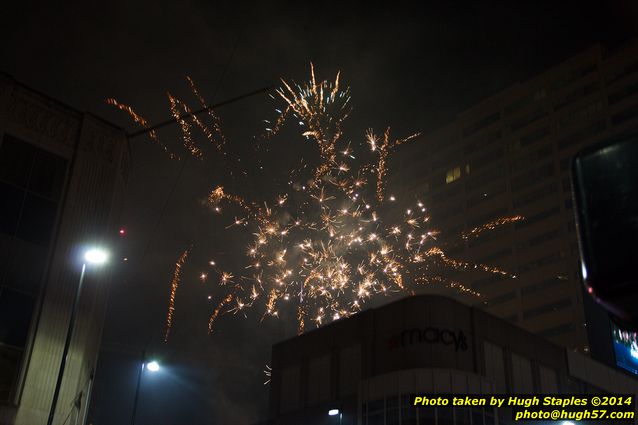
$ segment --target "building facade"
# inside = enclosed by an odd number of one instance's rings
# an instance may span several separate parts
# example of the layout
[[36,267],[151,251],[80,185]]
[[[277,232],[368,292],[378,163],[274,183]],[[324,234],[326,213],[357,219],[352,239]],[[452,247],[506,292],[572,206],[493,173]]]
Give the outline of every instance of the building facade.
[[[590,347],[581,281],[578,250],[571,193],[570,159],[578,150],[605,139],[638,131],[638,43],[632,43],[611,52],[598,44],[530,80],[508,88],[460,114],[453,122],[412,144],[407,144],[398,150],[391,168],[393,175],[389,187],[396,188],[395,196],[410,202],[416,198],[424,201],[431,212],[433,225],[441,231],[439,241],[459,240],[458,235],[497,218],[520,215],[525,220],[483,233],[478,237],[462,241],[446,252],[448,256],[496,266],[516,275],[516,280],[495,274],[461,272],[463,276],[450,276],[471,286],[483,295],[480,300],[486,310],[560,344],[586,353],[602,347]],[[604,314],[586,313],[590,320],[606,320]],[[609,339],[609,328],[603,331]]]
[[[70,317],[72,304],[82,265],[81,253],[83,244],[100,244],[111,246],[116,235],[123,193],[127,177],[129,153],[127,137],[123,131],[90,114],[80,112],[20,84],[8,75],[0,74],[0,197],[2,204],[0,215],[0,424],[45,424],[48,418]],[[101,270],[87,269],[75,327],[54,420],[55,424],[80,424],[86,412],[102,332],[108,288],[109,266]]]
[[[375,309],[371,309],[275,345],[272,351],[272,378],[270,386],[270,416],[272,424],[373,425],[452,425],[456,424],[475,425],[510,424],[511,412],[506,409],[482,408],[414,408],[410,399],[416,394],[582,394],[595,393],[638,394],[638,381],[577,352],[564,348],[492,315],[479,308],[466,305],[447,297],[419,295],[403,299]],[[341,415],[329,416],[330,409],[339,409]]]

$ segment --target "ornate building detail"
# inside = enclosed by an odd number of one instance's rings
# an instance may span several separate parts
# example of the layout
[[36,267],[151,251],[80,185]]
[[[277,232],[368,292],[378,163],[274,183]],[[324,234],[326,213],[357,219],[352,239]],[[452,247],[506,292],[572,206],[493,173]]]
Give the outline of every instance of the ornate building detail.
[[68,146],[73,146],[74,136],[77,131],[77,123],[62,114],[28,99],[20,94],[14,91],[10,99],[7,111],[7,116],[9,120],[24,127],[29,130],[55,141]]

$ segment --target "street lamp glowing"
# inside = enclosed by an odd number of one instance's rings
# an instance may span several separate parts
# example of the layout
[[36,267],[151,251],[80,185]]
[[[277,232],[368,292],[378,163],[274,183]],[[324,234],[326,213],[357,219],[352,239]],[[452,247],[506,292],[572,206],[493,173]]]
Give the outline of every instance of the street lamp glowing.
[[151,372],[155,372],[159,371],[160,367],[157,361],[152,361],[147,364],[147,369]]
[[339,414],[340,412],[340,410],[338,409],[330,409],[328,413],[329,416],[335,416]]
[[97,265],[105,263],[108,259],[108,253],[104,250],[95,248],[97,249],[91,249],[86,252],[84,256],[85,260],[89,263]]
[[564,425],[575,425],[575,423],[570,421],[565,421],[561,424]]

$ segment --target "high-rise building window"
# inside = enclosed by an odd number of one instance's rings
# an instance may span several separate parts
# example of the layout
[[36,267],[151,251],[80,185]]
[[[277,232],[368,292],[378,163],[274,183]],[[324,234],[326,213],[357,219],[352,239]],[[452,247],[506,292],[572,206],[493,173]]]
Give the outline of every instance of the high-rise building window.
[[624,78],[638,71],[638,61],[635,61],[628,63],[622,68],[614,71],[610,73],[605,77],[605,81],[607,85],[611,84]]
[[628,97],[633,95],[638,92],[638,82],[634,82],[634,83],[627,86],[613,93],[608,96],[608,104],[612,105],[621,101]]
[[593,102],[578,109],[567,114],[557,121],[558,128],[562,128],[584,120],[590,119],[592,116],[596,115],[604,109],[603,101],[599,99]]
[[573,91],[565,96],[556,103],[554,107],[556,111],[591,94],[595,92],[599,89],[599,82],[595,80],[595,82],[587,84]]
[[558,149],[563,149],[574,144],[584,144],[591,137],[603,132],[606,128],[606,124],[604,120],[600,120],[565,137],[557,141],[557,145]]
[[521,222],[515,223],[515,229],[519,230],[545,220],[550,217],[556,215],[560,213],[560,207],[553,207],[548,209],[527,217]]
[[463,129],[463,137],[467,137],[488,126],[500,120],[500,111],[494,113],[489,115],[469,126]]
[[549,177],[553,176],[555,173],[555,169],[554,164],[551,162],[531,170],[530,170],[511,179],[510,187],[513,192],[519,191],[529,186],[534,185]]
[[461,178],[461,170],[460,166],[454,167],[456,168],[451,169],[446,172],[446,176],[445,178],[446,184],[448,184],[457,180]]
[[514,208],[519,208],[529,204],[533,203],[550,195],[557,192],[557,184],[553,182],[549,184],[525,193],[525,194],[513,200],[513,204]]
[[613,125],[618,125],[637,116],[638,116],[638,104],[636,104],[627,108],[621,112],[612,116],[611,120]]
[[567,86],[592,72],[596,70],[596,63],[592,63],[582,67],[564,74],[559,78],[552,83],[552,90],[557,90]]

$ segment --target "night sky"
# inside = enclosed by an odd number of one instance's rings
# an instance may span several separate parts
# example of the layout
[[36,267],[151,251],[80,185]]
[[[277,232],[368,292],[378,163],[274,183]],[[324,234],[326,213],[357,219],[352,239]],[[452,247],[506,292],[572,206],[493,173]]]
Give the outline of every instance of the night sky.
[[[165,90],[188,98],[184,75],[192,76],[210,103],[278,83],[279,77],[304,81],[312,61],[319,78],[333,78],[338,69],[351,87],[354,111],[348,125],[351,135],[361,135],[369,125],[381,130],[389,125],[400,134],[434,129],[478,101],[518,81],[525,80],[598,41],[614,45],[635,36],[638,25],[638,5],[633,2],[534,1],[470,2],[391,2],[387,4],[327,2],[264,2],[260,5],[240,2],[171,1],[115,1],[105,2],[12,2],[3,6],[1,69],[33,88],[80,109],[90,111],[129,131],[136,130],[127,116],[104,103],[109,96],[133,106],[153,123],[170,117]],[[247,424],[266,418],[268,389],[262,385],[272,343],[294,335],[295,324],[284,320],[259,322],[260,314],[249,310],[248,317],[222,317],[210,338],[205,330],[212,305],[205,297],[210,289],[196,279],[210,257],[233,254],[232,243],[213,229],[211,213],[200,202],[222,172],[217,162],[191,159],[184,163],[170,160],[145,137],[131,139],[132,159],[129,184],[121,222],[128,230],[116,258],[128,257],[128,262],[113,261],[116,278],[112,284],[90,416],[97,425],[129,423],[141,349],[145,349],[162,361],[162,372],[144,375],[136,424]],[[227,139],[239,151],[249,151],[254,135],[263,131],[263,119],[273,117],[274,102],[264,94],[218,109]],[[188,263],[177,300],[174,329],[167,345],[162,340],[171,279],[176,258],[193,242],[197,247]],[[168,143],[177,146],[175,126],[159,134]],[[255,180],[255,192],[262,189]],[[220,243],[229,252],[220,252]]]

